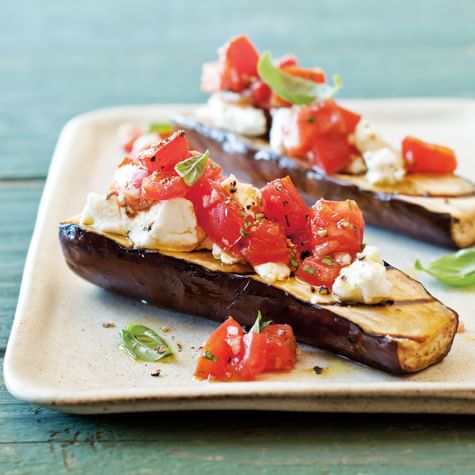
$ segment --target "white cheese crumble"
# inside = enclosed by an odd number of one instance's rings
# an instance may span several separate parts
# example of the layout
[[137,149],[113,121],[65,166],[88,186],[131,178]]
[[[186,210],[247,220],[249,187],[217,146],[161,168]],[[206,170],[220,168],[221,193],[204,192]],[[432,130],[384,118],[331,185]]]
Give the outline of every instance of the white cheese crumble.
[[101,232],[123,235],[127,234],[126,217],[118,203],[115,195],[110,195],[108,199],[104,196],[96,193],[90,193],[87,197],[86,204],[80,216],[80,224],[93,226]]
[[406,173],[403,159],[400,153],[390,146],[377,132],[372,124],[365,120],[360,120],[356,128],[353,138],[355,145],[362,154],[365,162],[368,169],[365,176],[368,182],[375,185],[392,185],[402,180]]
[[391,290],[392,286],[387,277],[386,269],[382,260],[381,260],[378,247],[372,246],[366,246],[363,252],[357,254],[356,259],[352,264],[341,269],[340,273],[334,283],[332,289],[335,299],[340,302],[350,301],[351,302],[360,302],[368,304],[376,304],[389,298],[391,294]]
[[221,95],[217,94],[213,94],[208,101],[207,105],[197,110],[196,115],[198,119],[215,127],[226,129],[237,134],[249,136],[260,136],[265,134],[267,130],[267,122],[265,114],[261,109],[255,108],[249,105],[243,105],[229,102]]
[[379,149],[365,152],[363,156],[367,166],[368,170],[365,177],[369,183],[377,185],[394,184],[400,181],[404,178],[405,174],[404,162],[402,156],[396,151],[388,147],[386,147]]
[[226,341],[227,343],[231,348],[234,355],[236,355],[240,353],[241,349],[242,338],[239,334],[239,331],[237,327],[233,326],[229,326],[227,329]]
[[161,201],[153,205],[146,211],[141,211],[131,220],[130,225],[129,239],[133,242],[135,246],[141,248],[171,250],[175,251],[186,250],[190,250],[197,247],[202,239],[198,229],[196,217],[192,203],[184,198],[172,198],[172,199]]
[[271,110],[272,119],[272,123],[269,136],[269,142],[271,150],[278,153],[285,154],[286,152],[286,145],[292,147],[292,144],[297,144],[299,140],[298,131],[298,127],[291,126],[296,119],[297,111],[297,107],[282,107]]
[[254,215],[253,207],[261,204],[261,193],[259,189],[250,184],[239,182],[235,176],[231,174],[231,175],[221,182],[222,185],[233,197],[246,214]]
[[368,151],[375,150],[386,147],[391,147],[377,132],[373,125],[369,122],[367,120],[361,119],[358,123],[355,130],[353,138],[354,143],[358,150],[363,153]]
[[228,254],[221,249],[217,244],[213,243],[212,248],[212,254],[215,259],[220,260],[223,264],[227,264],[230,265],[239,263],[246,262],[238,258],[236,258]]
[[367,172],[367,167],[364,160],[361,156],[355,156],[357,157],[352,157],[350,164],[345,167],[342,171],[342,173],[346,173],[354,175],[359,175],[363,174]]
[[284,281],[290,276],[291,270],[288,265],[284,263],[279,263],[270,262],[254,266],[254,269],[259,276],[265,280],[271,283],[278,281]]
[[193,205],[190,201],[183,198],[175,198],[156,203],[147,210],[139,211],[132,217],[127,216],[123,207],[119,206],[115,195],[111,195],[107,200],[105,196],[90,192],[80,218],[80,224],[89,225],[102,232],[126,235],[137,248],[159,249],[175,251],[184,251],[193,250],[201,244],[205,237],[203,231],[198,227]]

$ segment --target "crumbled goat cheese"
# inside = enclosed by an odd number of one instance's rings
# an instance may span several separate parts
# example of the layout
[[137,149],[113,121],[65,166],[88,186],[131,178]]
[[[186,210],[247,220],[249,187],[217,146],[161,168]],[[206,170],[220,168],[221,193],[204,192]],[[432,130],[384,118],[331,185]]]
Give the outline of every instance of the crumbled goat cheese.
[[388,299],[391,294],[391,284],[387,277],[386,269],[383,262],[380,257],[379,249],[374,246],[367,246],[362,252],[357,254],[356,259],[351,265],[342,268],[338,276],[333,285],[332,291],[336,300],[342,302],[348,301],[355,302],[360,302],[368,304],[375,304]]
[[358,122],[354,133],[353,140],[355,145],[361,153],[386,147],[391,147],[377,132],[373,125],[369,122],[363,119]]
[[364,160],[362,156],[358,156],[356,157],[352,157],[350,164],[345,167],[341,172],[350,174],[355,175],[359,175],[363,174],[367,172],[367,167]]
[[130,222],[130,226],[129,239],[133,242],[135,246],[141,248],[174,250],[178,251],[183,250],[190,250],[196,248],[204,236],[200,236],[193,204],[184,198],[172,198],[172,199],[161,201],[151,206],[148,210],[139,212]]
[[222,186],[231,194],[246,214],[254,215],[253,209],[256,205],[260,205],[262,200],[261,197],[261,193],[259,189],[250,184],[239,182],[235,176],[231,174],[230,176],[221,182]]
[[367,167],[367,171],[365,177],[369,183],[377,185],[392,185],[402,180],[406,174],[404,161],[400,153],[394,149],[384,140],[380,136],[369,122],[365,120],[361,120],[358,124],[355,131],[353,139],[356,146],[362,154]]
[[238,258],[236,258],[228,254],[221,249],[217,244],[213,243],[212,248],[212,254],[214,258],[221,261],[222,263],[231,265],[239,263],[244,262],[244,261]]
[[254,266],[254,269],[259,276],[265,280],[271,283],[277,281],[281,281],[285,280],[290,276],[291,270],[288,265],[284,263],[279,263],[270,262]]
[[363,154],[368,170],[365,176],[369,183],[377,185],[390,184],[388,185],[394,184],[400,181],[404,178],[405,174],[404,162],[401,155],[396,151],[390,148],[386,147],[372,151],[368,151]]
[[226,100],[224,96],[217,94],[213,94],[209,99],[207,105],[197,110],[196,115],[198,119],[215,127],[222,128],[241,135],[252,136],[260,136],[265,134],[267,130],[267,122],[266,117],[263,111],[250,105],[237,104]]
[[103,232],[124,235],[127,233],[126,218],[125,214],[119,206],[115,195],[110,195],[108,198],[102,195],[95,193],[90,193],[87,197],[86,204],[80,216],[80,224],[93,226],[98,230]]
[[298,128],[292,126],[294,121],[296,121],[297,113],[298,109],[295,107],[282,107],[271,110],[272,119],[272,123],[269,135],[269,141],[271,150],[278,153],[285,154],[286,152],[286,146],[291,147],[293,143],[295,145],[299,142]]

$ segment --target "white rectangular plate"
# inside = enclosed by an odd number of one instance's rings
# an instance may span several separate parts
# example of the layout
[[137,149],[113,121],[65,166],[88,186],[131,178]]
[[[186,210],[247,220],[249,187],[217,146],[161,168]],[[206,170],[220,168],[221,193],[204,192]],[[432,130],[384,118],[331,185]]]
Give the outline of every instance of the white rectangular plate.
[[[68,269],[63,259],[57,236],[59,222],[80,212],[89,191],[105,192],[121,155],[116,136],[117,127],[126,121],[145,126],[149,122],[166,120],[172,111],[189,110],[192,106],[156,106],[119,107],[78,116],[65,126],[57,146],[42,199],[24,273],[17,311],[6,355],[4,370],[7,387],[14,396],[33,403],[53,406],[69,412],[88,413],[156,410],[213,409],[237,409],[323,411],[475,413],[475,288],[461,289],[445,287],[412,269],[415,258],[428,261],[443,254],[445,250],[384,231],[368,228],[365,241],[380,246],[384,258],[423,282],[431,293],[458,312],[466,332],[457,334],[452,350],[443,362],[417,375],[397,377],[358,365],[321,351],[306,346],[295,372],[246,383],[211,383],[193,380],[192,375],[198,348],[216,325],[205,320],[149,306],[108,293],[80,279]],[[406,132],[431,141],[454,146],[460,159],[460,173],[470,178],[475,178],[474,152],[475,148],[475,102],[458,100],[372,100],[348,101],[348,106],[363,113],[396,145]],[[128,359],[118,349],[118,330],[132,321],[139,321],[159,330],[164,324],[172,328],[165,336],[176,349],[176,358],[172,362],[156,364],[139,364]],[[311,368],[316,365],[328,368],[318,376]],[[103,322],[115,321],[116,328],[103,328]],[[158,366],[161,370],[161,377],[150,376]]]

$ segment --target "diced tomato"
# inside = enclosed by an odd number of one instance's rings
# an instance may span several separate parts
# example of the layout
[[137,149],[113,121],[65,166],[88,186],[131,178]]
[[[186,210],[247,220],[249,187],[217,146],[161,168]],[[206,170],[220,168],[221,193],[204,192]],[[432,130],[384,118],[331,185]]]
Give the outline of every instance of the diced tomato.
[[229,194],[218,182],[209,179],[205,177],[197,182],[187,193],[186,198],[193,202],[197,220],[199,225],[210,239],[220,247],[227,252],[236,255],[236,251],[235,246],[244,238],[245,228],[244,218],[237,202],[232,199]]
[[253,265],[258,265],[269,262],[282,263],[288,263],[290,259],[290,253],[287,244],[287,240],[283,226],[276,222],[265,219],[255,223],[252,226],[245,228],[244,233],[247,234],[242,244],[241,251],[246,260]]
[[346,124],[343,116],[339,108],[333,100],[322,100],[307,106],[300,107],[293,122],[288,127],[289,132],[287,136],[284,136],[284,146],[288,155],[294,157],[305,157],[306,153],[311,149],[315,139],[315,137],[327,134],[346,134]]
[[253,380],[256,376],[264,371],[266,366],[267,360],[266,354],[267,348],[267,340],[266,335],[259,333],[252,332],[245,334],[243,338],[245,350],[244,349],[244,354],[241,360],[236,366],[236,372],[239,378],[243,380]]
[[215,162],[209,158],[208,161],[204,175],[207,179],[217,180],[221,177],[222,173],[222,167],[220,166]]
[[285,229],[286,234],[296,245],[299,252],[310,251],[310,220],[311,210],[303,200],[294,185],[290,177],[286,177],[281,179],[277,179],[267,184],[261,191],[264,212],[266,217],[281,224]]
[[117,195],[119,203],[123,206],[125,206],[137,211],[148,207],[150,203],[144,200],[142,193],[142,182],[148,175],[148,171],[145,169],[133,159],[126,157],[120,164],[115,173],[109,190]]
[[272,324],[262,329],[259,325],[256,331],[255,326],[249,333],[244,334],[242,326],[230,317],[215,330],[201,348],[194,375],[200,379],[223,380],[254,380],[256,376],[265,371],[279,371],[292,369],[297,361],[297,344],[291,326],[284,324]]
[[263,82],[259,80],[252,83],[250,87],[252,102],[256,107],[263,108],[269,108],[270,104],[270,100],[272,92],[268,85]]
[[267,347],[266,350],[266,362],[264,371],[289,370],[295,366],[297,359],[297,343],[291,326],[284,324],[272,324],[263,329],[262,333],[266,338]]
[[364,231],[364,220],[361,211],[356,202],[352,200],[340,201],[330,201],[321,199],[316,202],[312,209],[313,213],[311,220],[312,244],[314,254],[321,257],[330,256],[338,252],[347,252],[353,256],[362,249],[362,243]]
[[257,65],[259,58],[259,53],[249,38],[245,35],[240,35],[230,39],[219,51],[220,57],[218,63],[208,63],[203,66],[201,86],[204,92],[215,92],[219,90],[227,90],[236,92],[240,92],[252,82],[257,76]]
[[201,349],[194,375],[198,378],[203,379],[229,379],[229,368],[231,360],[235,357],[241,358],[244,349],[242,341],[243,331],[241,325],[230,316],[226,321],[221,324],[210,336]]
[[326,174],[331,175],[340,171],[350,164],[352,155],[356,155],[359,153],[354,146],[349,143],[347,134],[325,134],[314,137],[312,147],[308,154],[309,161],[324,171]]
[[137,158],[147,169],[151,173],[155,171],[173,171],[176,164],[189,156],[190,152],[189,145],[184,132],[181,130],[176,132],[166,139],[161,140],[160,142],[143,151]]
[[448,174],[453,173],[457,166],[457,161],[456,156],[453,150],[445,146],[428,143],[411,136],[406,136],[402,142],[402,151],[406,164],[407,171],[411,173],[425,173]]
[[297,113],[290,119],[287,129],[284,134],[284,147],[288,156],[306,158],[313,164],[319,167],[327,174],[334,174],[346,167],[351,161],[351,156],[357,154],[356,148],[349,143],[348,136],[353,133],[361,116],[339,106],[332,100],[321,100],[308,106],[300,107]]
[[180,176],[172,172],[154,172],[153,174],[145,178],[142,183],[143,198],[155,201],[165,200],[185,196],[189,190],[189,188]]
[[223,46],[222,56],[231,68],[232,67],[240,76],[257,77],[257,64],[259,60],[259,53],[254,45],[247,35],[239,35],[232,38]]
[[355,130],[357,125],[361,119],[361,115],[340,106],[337,106],[339,110],[342,115],[346,125],[346,133],[354,133]]
[[334,282],[340,271],[341,267],[334,259],[330,257],[311,256],[304,259],[296,273],[296,276],[300,279],[314,286],[324,286],[331,290]]
[[291,66],[297,66],[298,63],[296,57],[293,55],[289,54],[284,56],[276,61],[276,66],[280,68],[285,68]]
[[[144,179],[142,183],[142,195],[145,200],[157,201],[180,197],[184,197],[190,190],[190,188],[184,181],[175,171],[170,172],[166,171],[162,172],[156,171]],[[215,180],[221,177],[222,172],[222,168],[209,158],[202,179],[210,179]],[[192,151],[189,156],[202,155],[197,152]]]

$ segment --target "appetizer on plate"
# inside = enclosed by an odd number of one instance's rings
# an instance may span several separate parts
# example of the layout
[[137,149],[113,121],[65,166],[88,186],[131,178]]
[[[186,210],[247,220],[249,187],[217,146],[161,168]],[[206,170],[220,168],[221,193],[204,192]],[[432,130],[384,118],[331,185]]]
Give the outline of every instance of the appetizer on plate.
[[260,54],[246,36],[238,36],[228,41],[219,51],[219,61],[204,64],[201,85],[203,91],[212,94],[206,106],[199,108],[194,115],[174,117],[175,123],[186,132],[192,146],[199,149],[209,149],[226,171],[233,171],[244,179],[258,185],[289,175],[297,186],[311,201],[321,197],[337,200],[352,199],[358,202],[367,222],[437,244],[461,248],[475,244],[475,185],[468,180],[454,174],[457,164],[456,156],[450,148],[425,142],[412,136],[405,137],[400,148],[393,148],[374,126],[358,114],[339,105],[333,97],[341,85],[341,80],[335,76],[333,87],[326,83],[326,74],[320,69],[301,67],[292,55],[273,61],[269,53]]
[[457,314],[430,295],[420,283],[382,261],[377,247],[363,245],[364,221],[359,206],[353,200],[337,201],[318,200],[312,207],[307,206],[289,177],[273,180],[260,189],[229,176],[223,176],[221,168],[210,158],[210,154],[191,151],[183,130],[151,145],[137,155],[125,157],[117,168],[107,195],[90,193],[80,216],[60,224],[59,235],[67,265],[78,275],[99,286],[144,301],[220,321],[230,314],[242,325],[251,326],[259,310],[276,324],[290,324],[298,340],[332,351],[362,363],[394,373],[410,373],[419,371],[441,360],[449,352],[458,322]]

